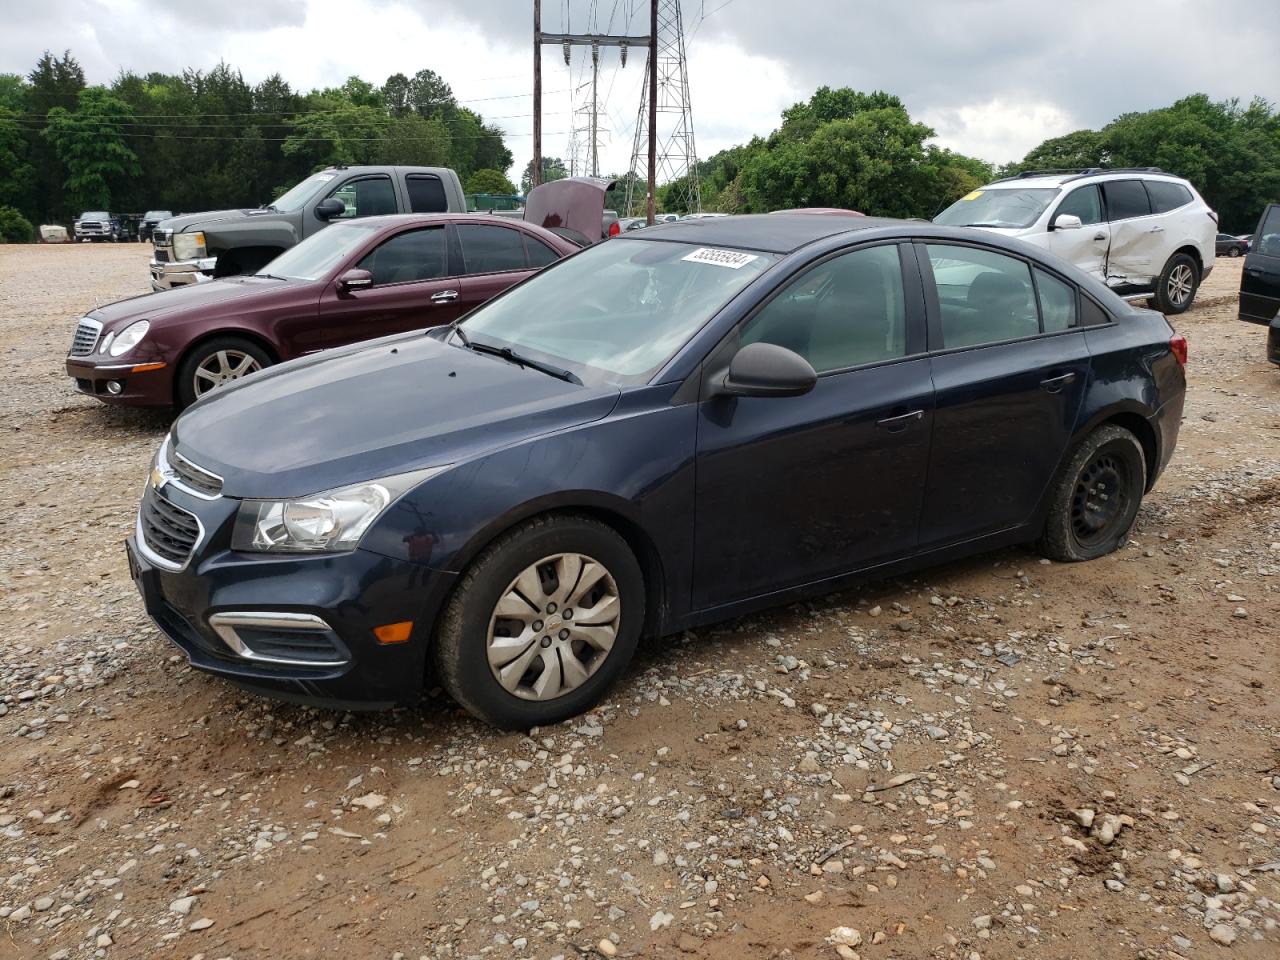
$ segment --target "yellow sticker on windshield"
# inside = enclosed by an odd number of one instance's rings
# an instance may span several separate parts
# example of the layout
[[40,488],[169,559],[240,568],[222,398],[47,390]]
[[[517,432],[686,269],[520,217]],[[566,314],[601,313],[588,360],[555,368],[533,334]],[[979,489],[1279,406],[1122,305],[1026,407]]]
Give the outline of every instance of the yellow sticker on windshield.
[[960,199],[967,201],[972,201],[983,195],[983,191],[979,190],[975,190],[964,196]]

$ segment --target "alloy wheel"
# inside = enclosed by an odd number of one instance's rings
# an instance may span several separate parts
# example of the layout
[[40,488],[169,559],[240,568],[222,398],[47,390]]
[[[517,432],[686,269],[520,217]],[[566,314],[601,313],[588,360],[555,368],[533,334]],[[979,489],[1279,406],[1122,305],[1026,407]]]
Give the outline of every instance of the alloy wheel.
[[487,657],[493,676],[506,691],[522,699],[544,701],[562,696],[581,686],[600,668],[612,650],[620,626],[621,606],[617,583],[605,566],[588,556],[568,552],[547,557],[527,567],[503,591],[490,619],[487,641]]
[[1184,263],[1179,263],[1171,270],[1167,284],[1168,297],[1171,303],[1180,306],[1186,302],[1191,294],[1194,283],[1194,274],[1190,266]]
[[211,390],[227,382],[235,380],[261,369],[261,365],[257,359],[251,355],[235,349],[223,349],[211,354],[202,361],[195,370],[193,383],[195,396],[199,397]]
[[1086,547],[1094,546],[1116,536],[1119,525],[1125,522],[1131,496],[1132,480],[1129,470],[1121,460],[1110,454],[1102,453],[1086,465],[1077,479],[1071,503],[1071,528],[1077,542]]

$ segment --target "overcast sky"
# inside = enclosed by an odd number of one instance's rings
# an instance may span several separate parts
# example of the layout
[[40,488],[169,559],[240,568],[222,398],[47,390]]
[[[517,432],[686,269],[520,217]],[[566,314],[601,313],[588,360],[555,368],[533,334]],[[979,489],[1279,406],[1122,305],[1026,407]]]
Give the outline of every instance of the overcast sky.
[[[1047,137],[1104,124],[1118,114],[1165,105],[1193,91],[1243,99],[1280,92],[1274,0],[1244,0],[1224,6],[1197,0],[918,0],[890,3],[855,0],[683,0],[695,129],[700,157],[776,128],[781,110],[822,85],[889,90],[936,130],[938,143],[997,163],[1015,159]],[[444,76],[460,100],[504,126],[519,170],[531,156],[531,0],[223,0],[177,4],[143,0],[0,0],[0,72],[28,73],[43,49],[72,50],[92,83],[108,83],[120,70],[174,72],[229,62],[252,83],[278,71],[297,88],[336,85],[352,74],[379,84],[390,74],[430,67]],[[643,74],[643,54],[619,70],[616,50],[603,52],[599,87],[605,103],[601,165],[607,172],[627,169]],[[570,73],[558,49],[544,50],[544,153],[567,157],[573,102],[581,106],[590,74],[579,48]],[[543,0],[544,30],[592,30],[615,32],[647,33],[647,0]]]

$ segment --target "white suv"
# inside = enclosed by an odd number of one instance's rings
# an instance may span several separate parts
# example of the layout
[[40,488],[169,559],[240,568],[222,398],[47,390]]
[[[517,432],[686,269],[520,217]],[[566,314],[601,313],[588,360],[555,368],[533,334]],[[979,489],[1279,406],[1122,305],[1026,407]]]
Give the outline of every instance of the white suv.
[[1047,249],[1096,276],[1127,299],[1150,299],[1150,305],[1167,314],[1181,313],[1190,306],[1201,281],[1212,271],[1218,218],[1188,181],[1153,168],[1115,169],[1092,168],[1078,171],[1030,171],[989,184],[962,197],[935,218],[937,224],[977,227],[1016,237]]

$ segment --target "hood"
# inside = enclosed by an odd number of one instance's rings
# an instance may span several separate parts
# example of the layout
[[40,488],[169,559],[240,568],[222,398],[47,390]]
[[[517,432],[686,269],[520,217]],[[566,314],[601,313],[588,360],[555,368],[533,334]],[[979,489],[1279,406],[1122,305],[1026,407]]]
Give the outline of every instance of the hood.
[[173,426],[174,447],[185,457],[223,477],[225,495],[240,498],[280,498],[301,496],[416,469],[459,462],[522,440],[602,418],[614,408],[620,392],[615,388],[580,386],[415,332],[288,363],[215,391],[188,409]]
[[295,282],[248,276],[239,276],[142,294],[96,308],[87,315],[104,323],[104,333],[140,319],[157,320],[180,314],[187,315],[194,313],[216,314],[220,308],[233,303],[248,307],[243,301],[268,293],[279,292],[284,286]]
[[599,178],[580,177],[561,179],[542,184],[530,191],[526,199],[524,221],[558,232],[566,231],[584,238],[586,243],[593,243],[602,238],[606,192],[615,187],[615,181]]
[[160,229],[171,230],[176,233],[193,231],[221,222],[261,216],[280,216],[278,212],[273,210],[248,208],[185,214],[160,221],[157,225]]

